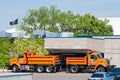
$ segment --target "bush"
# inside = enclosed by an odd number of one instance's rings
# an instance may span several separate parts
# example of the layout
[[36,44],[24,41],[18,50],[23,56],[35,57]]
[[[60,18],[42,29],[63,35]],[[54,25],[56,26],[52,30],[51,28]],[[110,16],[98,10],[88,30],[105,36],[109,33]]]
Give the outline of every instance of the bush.
[[0,68],[5,68],[6,67],[6,63],[10,62],[9,61],[9,56],[5,55],[1,53],[0,54]]
[[18,52],[16,53],[18,53],[22,52],[26,50],[33,50],[38,53],[40,53],[44,54],[42,53],[47,54],[49,53],[44,49],[44,39],[35,39],[31,38],[29,39],[16,39],[14,42],[14,46],[17,46],[12,48],[14,49],[11,50]]
[[[44,39],[37,39],[39,38],[35,39],[31,38],[27,39],[19,39],[15,38],[17,39],[13,38],[0,38],[0,68],[6,67],[6,63],[8,63],[10,58],[13,57],[17,56],[15,55],[26,50],[33,50],[39,54],[48,54],[48,51],[44,49]],[[12,53],[12,56],[7,56],[10,55],[11,55]]]
[[8,63],[9,59],[8,53],[10,48],[10,38],[0,38],[0,68],[5,68],[6,67],[6,63]]

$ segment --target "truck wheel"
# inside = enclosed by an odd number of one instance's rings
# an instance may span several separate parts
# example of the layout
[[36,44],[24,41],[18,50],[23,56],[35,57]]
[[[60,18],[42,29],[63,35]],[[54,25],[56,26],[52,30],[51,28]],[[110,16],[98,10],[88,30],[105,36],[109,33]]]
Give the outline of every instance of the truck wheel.
[[49,73],[53,72],[53,67],[51,66],[46,66],[46,72]]
[[97,72],[105,72],[105,68],[101,66],[100,65],[97,69]]
[[16,65],[15,64],[12,68],[13,73],[14,72],[18,72],[18,66]]
[[42,66],[37,66],[37,71],[38,73],[42,73],[44,71],[44,67]]
[[78,68],[77,66],[70,66],[70,72],[75,73],[77,73],[79,69]]

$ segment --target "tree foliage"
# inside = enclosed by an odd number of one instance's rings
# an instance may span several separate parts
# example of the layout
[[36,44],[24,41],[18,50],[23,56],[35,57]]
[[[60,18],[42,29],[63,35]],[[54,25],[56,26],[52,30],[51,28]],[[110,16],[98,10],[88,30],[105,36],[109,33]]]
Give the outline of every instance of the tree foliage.
[[42,7],[38,9],[29,10],[27,16],[24,17],[23,21],[20,26],[20,29],[24,31],[28,34],[31,34],[32,37],[34,31],[38,29],[49,30],[47,31],[56,32],[73,32],[75,36],[84,35],[88,35],[86,36],[93,35],[113,35],[113,30],[112,26],[108,24],[109,20],[105,19],[106,20],[101,20],[94,16],[88,13],[82,16],[79,14],[73,14],[72,11],[68,10],[69,11],[62,11],[58,9],[54,6],[49,7],[51,8],[43,7]]
[[44,49],[44,39],[32,39],[34,38],[26,39],[21,39],[7,38],[0,38],[0,45],[1,43],[0,48],[0,68],[5,68],[6,67],[6,63],[9,63],[9,59],[13,57],[16,57],[19,53],[24,51],[27,50],[34,50],[36,53],[41,54],[48,54],[48,51]]
[[79,23],[76,23],[76,25],[77,25],[75,29],[77,29],[75,31],[75,35],[85,35],[89,36],[96,35],[113,35],[113,30],[112,26],[108,24],[109,20],[105,19],[106,20],[101,20],[92,15],[88,14],[83,15],[85,16],[78,16],[78,15],[76,16],[80,19],[77,19]]
[[16,51],[18,53],[22,52],[26,50],[33,50],[38,53],[41,54],[48,54],[48,53],[44,48],[44,40],[42,39],[36,39],[30,38],[28,39],[17,39],[14,41],[14,45],[15,45],[17,46],[13,48],[13,51]]
[[7,63],[8,63],[9,60],[9,56],[6,55],[2,53],[0,53],[0,68],[5,68]]
[[9,60],[8,53],[10,49],[10,45],[11,39],[7,38],[0,38],[0,68],[4,68],[6,66],[6,62],[7,64]]

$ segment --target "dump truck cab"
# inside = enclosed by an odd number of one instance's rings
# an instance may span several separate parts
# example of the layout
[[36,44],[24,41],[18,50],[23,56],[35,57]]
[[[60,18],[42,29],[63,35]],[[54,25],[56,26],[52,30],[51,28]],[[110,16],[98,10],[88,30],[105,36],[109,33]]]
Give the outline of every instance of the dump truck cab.
[[88,65],[93,69],[95,70],[93,71],[99,71],[97,72],[103,71],[107,71],[107,69],[110,64],[109,60],[104,58],[103,53],[102,53],[95,51],[90,53],[89,52],[88,61]]
[[27,57],[28,53],[29,55],[34,53],[35,54],[33,51],[25,51],[21,53],[17,56],[19,57],[13,58],[11,59],[9,63],[9,65],[10,67],[8,68],[12,69],[13,72],[17,72],[19,68],[20,70],[21,66],[22,65],[27,64]]

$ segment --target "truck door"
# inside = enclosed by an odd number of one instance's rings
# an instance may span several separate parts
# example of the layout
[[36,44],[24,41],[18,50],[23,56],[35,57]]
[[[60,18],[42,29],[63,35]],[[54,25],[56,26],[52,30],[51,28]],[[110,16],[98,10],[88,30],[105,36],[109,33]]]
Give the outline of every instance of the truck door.
[[26,64],[26,58],[25,54],[19,54],[18,59],[18,63],[21,64]]
[[90,56],[90,65],[94,66],[95,65],[97,64],[97,56],[92,54]]

